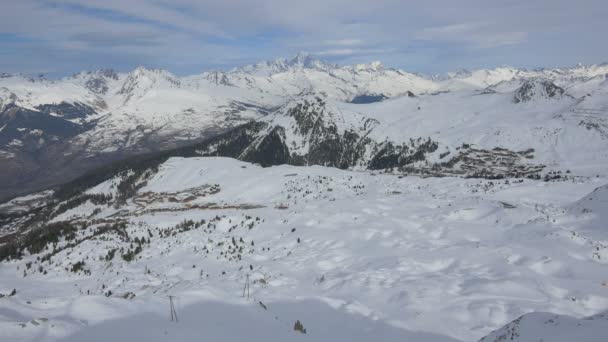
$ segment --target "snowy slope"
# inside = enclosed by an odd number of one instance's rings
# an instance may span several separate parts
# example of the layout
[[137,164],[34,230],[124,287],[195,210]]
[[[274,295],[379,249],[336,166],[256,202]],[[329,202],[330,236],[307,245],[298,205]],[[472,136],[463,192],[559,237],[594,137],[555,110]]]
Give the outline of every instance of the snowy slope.
[[[225,340],[350,340],[476,341],[528,312],[549,312],[583,318],[608,309],[606,266],[608,258],[607,231],[585,235],[593,221],[582,221],[569,209],[599,186],[608,183],[607,177],[580,178],[550,182],[531,180],[496,181],[456,178],[424,178],[341,170],[335,168],[282,166],[266,168],[228,158],[171,158],[157,166],[123,172],[85,190],[84,194],[49,202],[39,218],[23,227],[57,233],[24,240],[22,259],[12,258],[0,263],[1,294],[17,290],[14,296],[0,298],[0,339],[9,341],[108,340],[142,339],[184,341],[203,336]],[[589,341],[602,341],[608,332],[606,324],[590,322],[568,336],[587,336]],[[169,322],[169,295],[175,296],[179,323]],[[292,329],[298,319],[305,326],[306,336]],[[541,327],[536,329],[552,337],[561,330]],[[597,213],[608,210],[604,201],[595,202]],[[250,281],[250,297],[242,295],[248,274]],[[546,316],[531,316],[531,325]],[[560,318],[567,327],[573,319]],[[126,329],[129,335],[116,335]]]
[[583,341],[591,341],[598,340],[606,337],[606,331],[608,324],[608,312],[604,312],[599,314],[581,319],[577,319],[569,316],[557,315],[546,313],[533,313],[524,315],[506,326],[494,332],[480,340],[480,342],[494,342],[505,341],[530,342],[547,340],[558,342]]
[[581,226],[579,237],[585,239],[592,239],[601,240],[608,245],[608,229],[605,224],[608,220],[608,211],[605,210],[608,205],[608,186],[604,185],[595,189],[594,191],[581,198],[569,206],[567,210],[572,216],[564,221],[570,224],[575,224]]

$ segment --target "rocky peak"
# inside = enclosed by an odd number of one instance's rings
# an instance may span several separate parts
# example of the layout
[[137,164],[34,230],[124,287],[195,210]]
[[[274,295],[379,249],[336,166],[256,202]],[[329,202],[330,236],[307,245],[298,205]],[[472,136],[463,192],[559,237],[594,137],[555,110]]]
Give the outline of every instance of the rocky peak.
[[339,67],[337,66],[318,59],[307,53],[300,52],[297,55],[290,59],[280,58],[273,60],[262,61],[258,63],[237,68],[231,72],[242,72],[250,74],[269,76],[279,73],[291,71],[308,69],[326,71]]
[[118,75],[116,71],[112,69],[101,69],[96,72],[99,74],[99,75],[109,79],[118,80]]
[[460,68],[453,72],[448,72],[446,78],[463,78],[470,77],[472,74],[472,72],[464,68]]
[[515,90],[514,101],[515,103],[528,102],[537,99],[541,99],[558,98],[564,95],[564,89],[556,85],[552,81],[545,79],[540,79],[537,78],[525,80],[519,88]]
[[94,93],[99,95],[103,95],[107,93],[109,89],[109,82],[119,80],[119,76],[117,72],[112,69],[100,69],[92,71],[85,71],[73,74],[71,78],[84,85],[84,87]]
[[213,84],[218,85],[232,86],[227,74],[225,72],[219,71],[212,71],[204,74],[204,78]]
[[309,95],[291,104],[285,110],[284,115],[288,116],[294,119],[296,123],[295,132],[304,135],[306,135],[314,129],[315,125],[323,125],[326,108],[326,99],[317,95]]
[[150,69],[140,66],[128,74],[119,91],[118,94],[131,96],[136,89],[139,89],[143,91],[147,90],[155,86],[162,84],[168,85],[170,87],[179,87],[181,84],[180,80],[167,71],[160,69]]
[[292,68],[309,69],[325,70],[326,71],[338,67],[336,66],[316,58],[309,54],[300,52],[290,60],[288,61],[287,65]]
[[85,83],[85,87],[94,93],[99,94],[106,94],[109,89],[107,82],[104,78],[89,78]]

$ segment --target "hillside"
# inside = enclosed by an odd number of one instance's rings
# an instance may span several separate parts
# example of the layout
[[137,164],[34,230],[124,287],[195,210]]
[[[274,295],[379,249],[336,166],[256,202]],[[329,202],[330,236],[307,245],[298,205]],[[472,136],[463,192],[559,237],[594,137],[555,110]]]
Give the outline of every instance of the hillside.
[[[285,340],[367,340],[476,341],[529,312],[550,312],[580,318],[600,313],[608,302],[605,274],[608,240],[605,230],[588,232],[596,223],[594,216],[581,216],[576,209],[581,198],[597,197],[594,189],[607,183],[607,177],[560,178],[549,181],[520,178],[498,180],[453,177],[404,177],[399,173],[360,172],[320,166],[300,167],[287,165],[266,167],[222,157],[173,157],[164,161],[144,163],[112,174],[77,191],[68,189],[15,200],[2,206],[18,212],[19,205],[35,209],[10,217],[0,248],[1,267],[0,332],[3,341],[107,340],[126,330],[135,338],[186,340],[199,335],[231,341],[247,338],[255,342],[279,336]],[[608,330],[608,325],[597,320],[586,336],[599,342]],[[168,295],[174,296],[179,322],[170,322]],[[540,327],[533,336],[550,340],[556,332]],[[522,322],[521,335],[544,317]],[[608,211],[603,200],[593,203],[594,213]],[[292,330],[296,321],[301,322],[307,334]],[[500,329],[485,340],[492,341],[502,333]],[[249,277],[249,297],[244,289]]]

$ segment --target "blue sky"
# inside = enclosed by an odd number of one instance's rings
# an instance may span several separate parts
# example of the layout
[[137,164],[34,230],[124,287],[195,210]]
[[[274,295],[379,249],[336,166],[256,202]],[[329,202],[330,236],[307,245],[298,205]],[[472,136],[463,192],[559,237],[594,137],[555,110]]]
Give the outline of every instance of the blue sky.
[[339,64],[363,63],[378,60],[388,66],[401,68],[413,72],[440,73],[461,68],[489,68],[504,65],[529,68],[567,66],[581,62],[587,64],[608,62],[608,45],[604,40],[608,27],[608,2],[604,0],[457,0],[428,0],[424,1],[370,0],[231,0],[217,1],[195,0],[2,0],[0,14],[0,72],[35,74],[41,73],[58,77],[80,71],[110,67],[124,72],[139,65],[164,68],[181,75],[197,73],[210,69],[224,69],[261,60],[292,56],[302,51]]

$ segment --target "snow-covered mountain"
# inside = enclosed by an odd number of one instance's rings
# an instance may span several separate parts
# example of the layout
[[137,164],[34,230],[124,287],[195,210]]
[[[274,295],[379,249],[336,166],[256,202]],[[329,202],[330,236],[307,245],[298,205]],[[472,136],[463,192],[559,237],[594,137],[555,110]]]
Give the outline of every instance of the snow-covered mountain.
[[[437,148],[435,154],[425,152],[415,158],[427,171],[436,164],[458,165],[456,173],[481,174],[484,167],[463,166],[462,160],[492,158],[490,151],[496,148],[509,149],[509,160],[520,166],[503,168],[501,174],[517,173],[517,169],[566,169],[578,167],[580,173],[606,172],[602,165],[608,158],[604,148],[608,131],[606,119],[608,82],[608,65],[579,66],[565,69],[523,70],[505,67],[492,70],[463,71],[439,77],[429,77],[385,67],[379,62],[350,66],[333,65],[300,53],[293,58],[262,62],[225,71],[212,71],[180,78],[166,71],[140,67],[128,73],[119,73],[109,70],[83,72],[58,80],[3,74],[0,80],[0,157],[4,166],[0,172],[0,197],[39,189],[68,180],[94,167],[135,154],[163,150],[198,142],[252,121],[259,122],[259,127],[280,127],[285,133],[290,162],[351,167],[407,167],[420,142],[428,142]],[[301,128],[285,127],[285,109],[311,101],[312,96],[321,98],[326,109],[322,109],[324,126],[315,126],[313,137],[323,128],[335,129],[336,133],[325,132],[313,142]],[[308,149],[323,149],[333,143],[333,151],[342,156],[306,156]],[[501,166],[491,162],[486,168],[496,170]],[[265,132],[260,131],[250,140],[259,139]],[[475,149],[468,152],[459,149],[464,145]],[[535,150],[526,156],[519,152]]]

